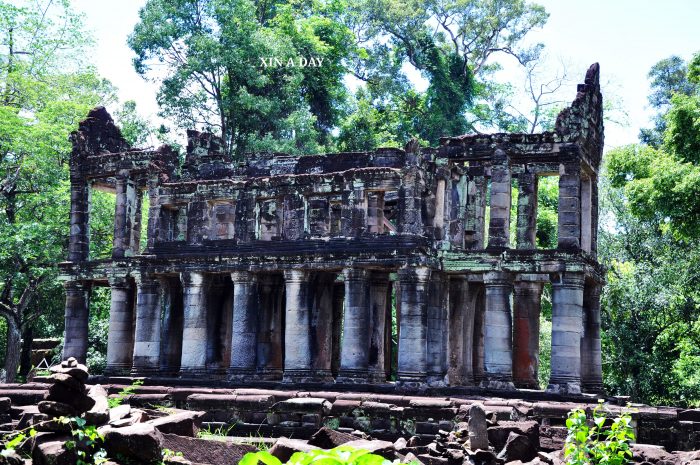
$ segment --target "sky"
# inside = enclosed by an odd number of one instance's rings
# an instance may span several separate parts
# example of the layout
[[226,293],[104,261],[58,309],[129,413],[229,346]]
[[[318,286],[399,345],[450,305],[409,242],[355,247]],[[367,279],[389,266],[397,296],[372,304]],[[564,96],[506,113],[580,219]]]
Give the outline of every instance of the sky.
[[[552,72],[565,63],[571,82],[560,92],[566,100],[572,100],[576,92],[576,82],[581,82],[589,65],[595,62],[600,63],[604,98],[610,97],[627,116],[625,126],[610,122],[606,122],[606,149],[636,142],[640,127],[650,127],[649,119],[652,113],[647,104],[649,89],[647,74],[651,66],[659,60],[675,54],[687,59],[700,50],[700,0],[538,0],[550,14],[547,24],[527,36],[527,41],[544,43]],[[74,0],[75,9],[85,12],[86,26],[94,35],[96,44],[91,57],[101,75],[111,81],[118,88],[120,100],[135,100],[140,113],[157,122],[156,83],[146,81],[134,72],[131,62],[133,54],[126,44],[127,37],[138,20],[138,9],[145,4],[145,0]],[[516,70],[515,64],[504,57],[504,70],[498,77],[522,85],[522,77]]]

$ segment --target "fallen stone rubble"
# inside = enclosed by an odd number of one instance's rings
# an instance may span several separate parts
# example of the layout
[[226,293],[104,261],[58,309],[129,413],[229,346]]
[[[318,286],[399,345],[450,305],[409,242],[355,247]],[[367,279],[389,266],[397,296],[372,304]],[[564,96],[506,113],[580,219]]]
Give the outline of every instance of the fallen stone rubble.
[[[39,432],[14,453],[0,456],[0,464],[72,465],[76,463],[75,451],[65,447],[75,423],[66,418],[82,418],[86,424],[95,427],[104,438],[103,446],[110,460],[107,465],[144,464],[216,465],[235,464],[248,452],[254,452],[262,441],[272,454],[284,462],[296,452],[332,448],[342,445],[368,450],[396,463],[416,462],[422,465],[546,465],[564,464],[562,450],[566,435],[561,416],[582,404],[559,402],[527,402],[520,400],[499,401],[485,398],[458,399],[324,392],[195,389],[168,390],[164,393],[162,387],[142,386],[129,396],[116,394],[120,389],[116,386],[87,385],[87,369],[72,358],[53,368],[44,385],[38,383],[0,389],[0,434],[6,435],[32,427]],[[639,438],[654,433],[664,439],[663,421],[681,423],[695,431],[700,411],[663,408],[641,408],[634,416]],[[700,465],[700,451],[671,452],[659,445],[634,444],[634,463],[658,465]],[[198,435],[202,428],[212,431],[219,428],[234,437]],[[692,447],[697,436],[686,435],[684,445]],[[109,397],[120,399],[121,404],[110,408]],[[258,422],[259,434],[250,433],[254,422]],[[262,438],[260,434],[279,437],[275,440]],[[640,429],[641,425],[654,425],[656,429]]]
[[[88,372],[85,366],[70,358],[59,365],[51,367],[50,386],[37,406],[11,407],[11,398],[0,398],[0,419],[5,420],[2,429],[5,434],[31,428],[38,432],[31,440],[24,442],[18,451],[0,457],[0,464],[73,465],[78,461],[76,450],[80,450],[81,441],[77,441],[75,449],[65,447],[67,441],[73,440],[71,431],[80,427],[75,419],[83,419],[86,425],[95,426],[104,439],[104,447],[109,457],[117,457],[127,464],[159,464],[163,458],[163,450],[172,444],[180,444],[169,437],[191,439],[193,443],[182,443],[184,449],[197,449],[199,456],[206,455],[209,442],[196,438],[204,412],[168,408],[160,410],[133,408],[128,404],[109,407],[107,390],[98,384],[87,389]],[[221,456],[227,459],[239,459],[245,453],[254,449],[250,446],[229,445],[232,451]],[[30,461],[22,460],[21,455],[32,456]]]

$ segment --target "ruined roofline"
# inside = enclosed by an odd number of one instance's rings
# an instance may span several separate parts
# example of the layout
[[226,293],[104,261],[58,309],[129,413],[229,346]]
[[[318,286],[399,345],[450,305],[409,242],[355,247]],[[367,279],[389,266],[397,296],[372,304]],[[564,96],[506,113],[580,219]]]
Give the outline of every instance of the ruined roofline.
[[163,187],[183,186],[192,185],[227,185],[240,186],[257,183],[271,178],[282,177],[287,180],[297,179],[295,180],[311,179],[326,176],[342,176],[350,179],[356,176],[366,174],[370,175],[375,174],[393,174],[398,175],[402,168],[385,166],[366,166],[364,167],[352,168],[340,171],[317,173],[291,173],[267,174],[261,174],[256,176],[236,175],[229,177],[205,179],[175,179],[171,181],[159,183]]
[[[558,154],[561,144],[575,144],[582,157],[595,171],[599,165],[603,148],[603,128],[602,97],[600,90],[599,66],[596,62],[588,69],[584,82],[578,85],[576,97],[570,106],[561,111],[556,120],[555,130],[539,133],[512,133],[468,134],[441,138],[439,148],[421,147],[416,140],[409,141],[404,148],[380,147],[374,150],[295,156],[284,153],[264,152],[248,153],[243,160],[235,161],[225,151],[222,139],[215,134],[193,130],[187,130],[188,143],[184,162],[181,166],[178,155],[168,144],[156,149],[134,148],[129,145],[105,108],[97,106],[70,136],[74,147],[71,162],[74,177],[83,176],[97,178],[110,175],[120,169],[135,169],[159,172],[163,182],[222,179],[253,178],[310,174],[328,174],[363,168],[401,168],[420,165],[440,159],[460,159],[489,160],[495,149],[500,147],[514,155],[536,157],[533,161]],[[179,166],[180,176],[176,175]]]
[[603,116],[602,95],[600,89],[600,68],[598,63],[594,63],[588,69],[583,83],[577,85],[577,94],[571,105],[563,109],[557,117],[554,131],[546,131],[539,133],[510,133],[468,134],[450,137],[444,137],[440,139],[441,154],[449,152],[448,148],[458,147],[467,149],[485,145],[511,144],[516,145],[567,143],[578,143],[595,167],[599,164],[602,156],[603,144]]
[[[572,136],[589,134],[577,134],[568,127],[574,124],[580,127],[580,122],[575,121],[577,117],[597,120],[602,117],[602,99],[598,98],[600,94],[599,64],[595,63],[589,67],[583,84],[578,85],[576,98],[569,107],[563,109],[557,117],[554,131],[544,131],[540,133],[510,133],[502,132],[469,134],[441,137],[438,147],[420,147],[421,151],[439,150],[441,146],[461,146],[491,142],[496,143],[513,143],[518,144],[572,142]],[[101,135],[95,142],[99,142],[98,149],[89,151],[91,156],[104,155],[131,152],[152,152],[160,149],[131,147],[123,137],[120,128],[114,124],[114,120],[104,106],[98,106],[89,112],[86,118],[79,123],[79,129],[71,133],[71,139],[76,143],[75,138],[79,133]],[[246,164],[246,160],[255,159],[285,158],[294,159],[305,157],[365,155],[377,153],[406,153],[405,149],[393,147],[378,147],[373,150],[342,152],[334,152],[322,154],[305,154],[297,156],[282,152],[245,152],[245,160],[231,163]],[[223,140],[216,134],[189,129],[187,133],[187,153],[190,158],[197,147],[207,147],[209,156],[227,158],[222,151]],[[98,131],[107,134],[95,134]]]

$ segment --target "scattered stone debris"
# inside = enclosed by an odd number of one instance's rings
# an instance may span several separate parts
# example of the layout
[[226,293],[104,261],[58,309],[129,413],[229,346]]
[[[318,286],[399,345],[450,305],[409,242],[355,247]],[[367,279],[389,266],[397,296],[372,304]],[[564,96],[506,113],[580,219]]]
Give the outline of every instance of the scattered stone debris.
[[[322,427],[315,433],[311,437],[308,442],[310,445],[324,449],[331,449],[358,439],[358,437],[354,435],[333,430],[326,427]],[[404,441],[405,446],[405,439],[401,438],[399,439]]]
[[[353,425],[355,421],[346,416],[352,413],[376,424],[381,415],[394,416],[409,413],[420,420],[415,434],[390,437],[386,429],[376,428],[363,432],[347,426],[319,427],[301,437],[266,440],[272,454],[286,462],[295,452],[334,448],[343,445],[368,450],[389,460],[407,463],[414,461],[421,465],[564,465],[562,449],[566,428],[555,424],[575,404],[546,402],[531,404],[509,401],[406,397],[378,395],[367,401],[362,394],[318,392],[314,398],[307,392],[243,390],[231,395],[213,394],[211,389],[179,388],[171,394],[186,406],[188,397],[196,394],[199,404],[215,410],[197,411],[167,407],[149,408],[141,401],[154,398],[153,387],[129,397],[134,403],[108,408],[108,389],[99,385],[87,386],[87,369],[73,359],[51,368],[50,385],[26,385],[27,390],[36,389],[42,396],[12,395],[20,400],[39,398],[38,405],[14,405],[10,397],[0,397],[0,415],[4,415],[4,434],[34,425],[42,431],[19,451],[0,457],[0,465],[75,465],[75,453],[64,446],[70,438],[70,424],[56,421],[64,411],[84,419],[86,424],[97,427],[104,438],[103,446],[109,458],[107,465],[156,464],[162,460],[165,465],[212,465],[235,464],[247,453],[256,451],[261,438],[231,437],[198,437],[202,424],[227,426],[228,418],[221,417],[223,401],[227,409],[236,410],[247,406],[265,410],[271,415],[281,415],[280,422],[293,420],[310,425],[335,414],[344,419],[338,425]],[[635,462],[650,465],[700,465],[700,451],[670,452],[663,447],[636,443],[632,448]],[[691,424],[695,411],[673,410],[673,419],[682,415]],[[654,415],[672,419],[671,410],[656,409]],[[269,416],[256,410],[251,415],[264,423]],[[691,436],[686,444],[697,443],[697,436]],[[304,431],[309,427],[300,426],[291,432]],[[177,453],[162,457],[166,449]],[[642,409],[639,414],[650,415],[652,411]],[[32,455],[32,460],[25,460],[21,455]],[[317,415],[312,422],[309,415]]]
[[[88,375],[87,368],[71,357],[60,364],[50,368],[51,376],[46,379],[50,384],[37,406],[19,406],[13,409],[10,397],[0,397],[0,418],[4,435],[31,428],[38,432],[35,436],[24,442],[16,452],[0,454],[0,465],[28,464],[41,465],[74,465],[79,460],[75,450],[87,450],[80,440],[76,440],[71,432],[84,426],[95,427],[103,439],[101,443],[111,460],[110,464],[159,464],[163,458],[165,435],[193,439],[198,433],[205,412],[168,409],[168,413],[151,410],[151,415],[143,409],[133,408],[127,403],[109,409],[107,390],[100,385],[86,386]],[[32,459],[28,463],[22,458],[22,454],[31,455]],[[75,441],[75,447],[66,447],[67,441]],[[181,459],[180,464],[191,463]],[[12,411],[17,419],[10,417]]]

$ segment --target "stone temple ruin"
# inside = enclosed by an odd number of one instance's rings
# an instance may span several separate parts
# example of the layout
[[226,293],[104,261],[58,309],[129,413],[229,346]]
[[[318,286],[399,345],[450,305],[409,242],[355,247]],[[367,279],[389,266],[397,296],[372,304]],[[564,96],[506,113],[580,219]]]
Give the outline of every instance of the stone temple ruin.
[[[538,134],[482,134],[443,138],[438,148],[424,148],[410,141],[404,150],[384,147],[371,152],[295,157],[282,154],[254,154],[237,164],[224,154],[220,138],[190,130],[184,164],[168,145],[149,151],[129,147],[103,107],[93,110],[72,135],[70,245],[68,261],[60,264],[66,292],[64,357],[86,358],[90,293],[95,286],[109,286],[111,294],[107,373],[244,381],[276,380],[296,382],[387,383],[394,371],[398,386],[480,385],[491,388],[537,388],[541,296],[545,282],[552,285],[552,342],[550,391],[567,393],[598,392],[602,389],[599,298],[604,275],[596,260],[598,213],[598,173],[603,147],[602,101],[597,63],[590,68],[571,106],[558,115],[555,131]],[[94,188],[116,194],[112,258],[90,258],[90,199]],[[558,175],[558,245],[554,250],[535,247],[538,178]],[[147,224],[146,247],[141,247],[142,223]],[[397,348],[392,345],[392,328],[398,335]]]

